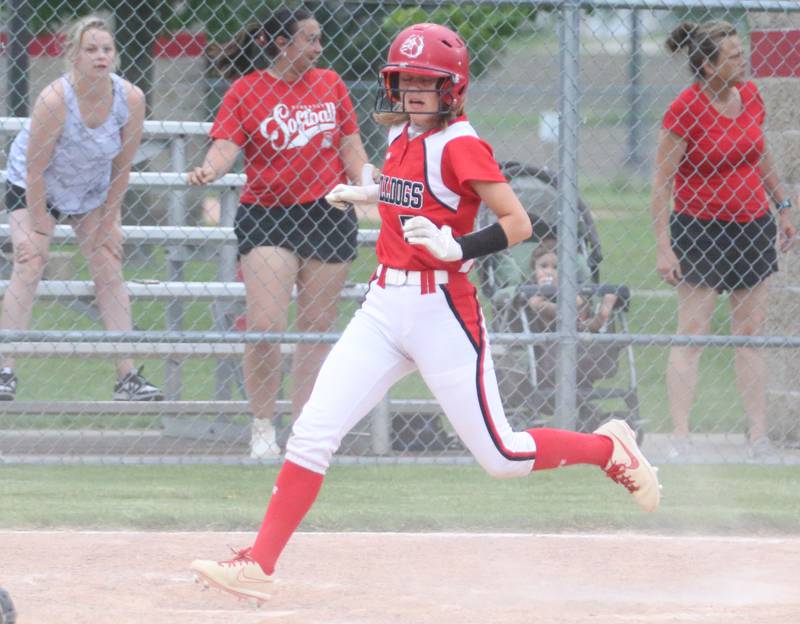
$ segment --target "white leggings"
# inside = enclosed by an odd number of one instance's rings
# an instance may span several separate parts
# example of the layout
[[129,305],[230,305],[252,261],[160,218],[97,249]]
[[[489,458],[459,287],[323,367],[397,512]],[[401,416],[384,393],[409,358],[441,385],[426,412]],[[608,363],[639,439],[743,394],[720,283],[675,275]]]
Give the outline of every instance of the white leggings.
[[417,368],[462,441],[485,470],[494,477],[515,477],[530,474],[535,456],[535,442],[527,432],[512,432],[505,416],[500,398],[483,318],[474,288],[464,276],[456,276],[449,284],[436,286],[434,293],[422,294],[419,285],[379,286],[373,282],[365,300],[324,362],[309,399],[297,421],[287,445],[286,459],[310,470],[324,474],[343,437],[382,399],[393,384]]

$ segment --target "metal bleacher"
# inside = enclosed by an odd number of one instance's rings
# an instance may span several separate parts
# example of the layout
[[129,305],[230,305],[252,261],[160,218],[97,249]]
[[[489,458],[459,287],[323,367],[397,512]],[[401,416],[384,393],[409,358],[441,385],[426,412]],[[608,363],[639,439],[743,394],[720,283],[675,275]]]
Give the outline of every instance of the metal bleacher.
[[[186,137],[206,137],[211,124],[195,122],[146,121],[142,148],[136,158],[141,161],[169,149],[172,172],[132,171],[130,189],[158,189],[170,195],[166,226],[123,225],[125,246],[143,244],[165,247],[169,280],[132,280],[126,285],[131,298],[166,302],[166,332],[38,331],[0,332],[0,352],[27,357],[145,357],[166,359],[165,400],[157,403],[138,402],[41,400],[8,402],[2,405],[5,414],[148,414],[161,416],[166,433],[200,437],[220,434],[213,421],[189,426],[180,417],[210,415],[227,424],[233,416],[250,414],[246,401],[232,400],[231,380],[246,343],[261,340],[280,342],[284,352],[291,353],[294,343],[304,340],[334,341],[335,335],[265,334],[233,331],[232,322],[244,302],[244,285],[236,279],[236,239],[232,228],[241,185],[245,182],[244,174],[227,174],[207,186],[220,193],[221,217],[219,226],[202,227],[185,225],[189,210],[186,178]],[[390,413],[415,413],[428,411],[434,406],[430,400],[391,400],[387,399],[373,412],[370,425],[372,453],[385,454],[389,449]],[[188,358],[213,358],[216,363],[214,400],[182,401],[182,362]],[[91,281],[41,280],[37,292],[38,299],[65,302],[83,302],[88,308],[94,297],[94,285]],[[182,305],[203,300],[213,307],[214,331],[182,331]],[[196,257],[213,258],[217,264],[217,281],[189,282],[182,280],[185,261]],[[342,293],[343,300],[360,300],[366,291],[366,284],[347,283]],[[21,129],[24,118],[0,117],[0,134],[11,134]],[[74,242],[72,227],[60,225],[55,228],[54,243]],[[378,230],[364,229],[359,232],[359,246],[374,246]],[[10,242],[10,226],[0,223],[0,245]],[[282,399],[277,406],[278,412],[287,413],[292,406]],[[0,280],[0,296],[5,292],[9,282]],[[0,178],[5,182],[5,171],[0,171]]]

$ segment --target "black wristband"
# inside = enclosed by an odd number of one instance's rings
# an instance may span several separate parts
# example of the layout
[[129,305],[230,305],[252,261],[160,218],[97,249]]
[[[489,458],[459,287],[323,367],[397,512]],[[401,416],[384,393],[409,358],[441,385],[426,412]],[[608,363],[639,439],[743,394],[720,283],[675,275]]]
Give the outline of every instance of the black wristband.
[[499,223],[495,223],[489,226],[461,237],[455,239],[457,243],[461,246],[463,254],[462,259],[467,260],[491,254],[502,250],[508,248],[508,239],[503,229]]
[[788,197],[780,202],[775,202],[775,207],[778,212],[788,209],[792,208],[793,204],[791,198]]

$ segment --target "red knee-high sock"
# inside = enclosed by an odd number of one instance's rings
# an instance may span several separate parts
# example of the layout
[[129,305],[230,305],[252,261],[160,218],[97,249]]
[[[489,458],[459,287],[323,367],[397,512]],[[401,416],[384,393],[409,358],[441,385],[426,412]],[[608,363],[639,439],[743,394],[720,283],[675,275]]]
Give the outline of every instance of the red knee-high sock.
[[536,457],[533,470],[550,469],[573,464],[585,464],[596,465],[604,468],[610,459],[613,451],[613,444],[609,437],[601,435],[580,433],[562,430],[546,428],[536,428],[527,430],[536,443]]
[[288,541],[314,502],[322,485],[324,475],[306,469],[287,460],[279,472],[265,516],[251,552],[252,558],[259,564],[266,574],[272,574],[278,559]]

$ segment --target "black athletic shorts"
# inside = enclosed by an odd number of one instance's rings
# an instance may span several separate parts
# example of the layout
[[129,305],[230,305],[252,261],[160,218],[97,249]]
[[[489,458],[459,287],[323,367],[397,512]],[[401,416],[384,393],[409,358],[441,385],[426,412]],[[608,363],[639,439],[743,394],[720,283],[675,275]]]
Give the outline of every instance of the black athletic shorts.
[[707,222],[685,214],[673,214],[670,220],[671,246],[679,261],[684,280],[690,284],[708,286],[720,292],[755,287],[773,273],[778,271],[777,252],[777,228],[773,215],[767,214],[753,221],[744,223],[713,220]]
[[238,209],[234,225],[240,255],[244,255],[256,247],[268,246],[286,248],[302,259],[313,259],[330,263],[351,262],[357,254],[358,221],[354,210],[342,211],[329,205],[323,198],[314,202],[294,205],[287,208],[281,207],[271,208],[253,204],[241,204]]
[[[6,208],[8,212],[27,208],[26,193],[26,189],[13,184],[7,181],[6,185],[5,202]],[[47,204],[47,211],[57,221],[61,219],[64,215],[48,201]]]

